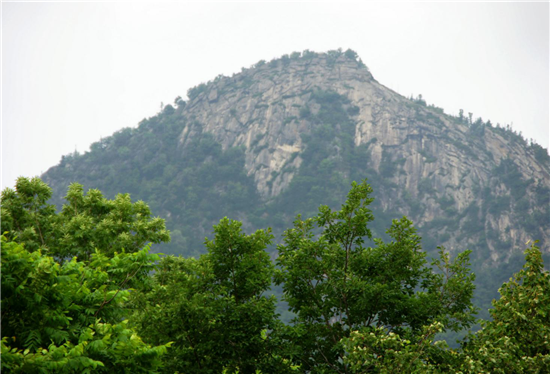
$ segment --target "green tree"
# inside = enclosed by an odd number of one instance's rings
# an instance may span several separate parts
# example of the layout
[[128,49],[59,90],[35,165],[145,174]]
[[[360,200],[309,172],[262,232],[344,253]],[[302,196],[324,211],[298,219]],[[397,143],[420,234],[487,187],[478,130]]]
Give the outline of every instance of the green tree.
[[490,311],[492,319],[483,323],[483,329],[476,334],[471,336],[469,341],[464,345],[464,353],[466,357],[462,368],[463,372],[480,373],[550,373],[550,273],[544,269],[541,252],[534,242],[525,252],[526,257],[525,264],[519,272],[499,289],[500,299],[493,302],[493,307]]
[[[151,254],[148,241],[163,241],[169,237],[162,220],[152,218],[145,202],[132,203],[128,195],[118,195],[115,200],[106,200],[97,189],[84,194],[81,185],[72,184],[66,197],[67,203],[59,214],[47,202],[52,190],[39,179],[19,178],[15,191],[8,189],[2,193],[1,282],[2,371],[20,373],[156,373],[280,373],[296,371],[319,373],[550,373],[550,273],[543,268],[541,252],[535,244],[526,250],[526,262],[522,270],[500,288],[501,299],[493,302],[492,317],[456,351],[434,337],[439,333],[471,327],[476,309],[471,304],[474,276],[469,269],[469,250],[453,258],[443,248],[429,266],[412,222],[405,218],[394,220],[387,233],[391,241],[374,238],[369,227],[373,221],[371,187],[365,182],[353,184],[346,201],[337,212],[323,205],[315,217],[303,220],[298,216],[293,227],[285,232],[275,268],[266,249],[274,241],[270,229],[244,234],[241,223],[224,218],[214,228],[214,239],[204,241],[208,253],[197,259]],[[282,325],[275,311],[276,298],[269,295],[272,279],[283,288],[285,300],[296,317],[291,325]]]
[[65,197],[66,203],[59,214],[56,214],[54,205],[46,204],[52,193],[51,188],[38,178],[29,179],[22,177],[18,179],[14,190],[7,188],[2,193],[1,223],[2,233],[7,232],[8,238],[12,239],[17,238],[18,242],[23,243],[28,251],[32,251],[41,248],[59,261],[77,256],[79,260],[89,260],[91,254],[97,249],[110,257],[117,252],[136,252],[149,242],[157,243],[170,241],[170,238],[163,219],[151,217],[151,210],[142,200],[132,204],[129,194],[118,194],[114,200],[105,199],[99,190],[93,189],[84,194],[82,185],[75,183],[71,184]]
[[452,351],[447,350],[448,347],[444,341],[433,342],[435,335],[443,330],[443,324],[436,322],[424,327],[422,332],[415,342],[402,338],[397,334],[387,332],[385,328],[379,327],[374,329],[351,332],[350,337],[341,340],[347,353],[344,359],[349,365],[350,372],[355,373],[443,373],[453,372],[452,368],[448,363],[449,359],[444,362],[433,362],[434,353],[440,355],[452,356]]
[[43,248],[58,235],[55,235],[56,215],[55,206],[46,203],[52,197],[52,190],[48,185],[38,178],[29,179],[21,177],[17,179],[15,190],[8,188],[2,191],[1,200],[1,231],[7,235],[9,239],[17,238],[20,243],[24,244],[27,251],[34,251],[41,247]]
[[349,338],[341,339],[347,354],[344,359],[350,366],[351,372],[394,373],[507,373],[548,373],[550,366],[550,273],[544,269],[540,250],[533,244],[526,252],[526,262],[522,270],[500,288],[501,298],[493,303],[494,309],[490,310],[492,321],[482,321],[482,329],[475,334],[471,334],[463,344],[462,349],[452,350],[442,341],[434,342],[434,335],[443,330],[443,325],[438,322],[424,328],[420,338],[414,341],[405,339],[396,334],[388,333],[383,328],[367,329],[352,332]]
[[132,291],[142,289],[149,281],[149,275],[159,258],[158,254],[151,254],[147,241],[158,241],[170,239],[163,220],[151,219],[148,207],[142,202],[132,204],[128,195],[120,195],[114,200],[106,200],[99,191],[92,190],[84,197],[81,186],[72,184],[67,195],[68,202],[59,215],[47,201],[51,195],[51,189],[39,179],[18,178],[15,191],[8,188],[2,192],[2,239],[1,255],[2,369],[11,372],[32,373],[37,372],[125,372],[130,373],[153,372],[161,366],[160,358],[170,344],[151,346],[144,343],[133,329],[129,327],[127,301]]
[[166,372],[205,373],[235,372],[244,373],[254,373],[258,370],[276,373],[289,370],[290,366],[276,352],[277,341],[268,331],[276,330],[279,324],[275,311],[276,300],[274,296],[268,297],[263,294],[270,288],[274,267],[265,248],[272,242],[273,237],[270,231],[259,230],[250,235],[243,234],[240,222],[224,218],[214,228],[214,239],[205,241],[208,253],[197,259],[186,259],[170,256],[163,258],[157,271],[154,275],[154,285],[149,292],[136,295],[134,302],[136,313],[134,317],[140,332],[152,344],[163,344],[173,340],[173,348],[166,358]]
[[110,259],[98,251],[91,255],[90,264],[79,262],[75,258],[60,265],[52,257],[44,255],[40,249],[33,252],[27,251],[22,244],[8,240],[2,235],[1,251],[2,331],[2,371],[17,373],[81,373],[92,372],[119,373],[147,373],[156,371],[161,365],[161,358],[169,344],[153,346],[144,343],[134,330],[128,327],[128,311],[125,305],[133,287],[141,287],[148,278],[147,273],[154,268],[154,262],[158,260],[158,255],[149,254],[149,248],[133,253],[116,254]]
[[473,314],[475,310],[471,303],[474,275],[468,271],[468,252],[461,254],[453,261],[441,250],[442,259],[434,262],[435,270],[426,265],[425,254],[421,249],[420,241],[411,222],[407,219],[395,220],[387,233],[394,241],[386,243],[379,239],[373,239],[375,246],[367,247],[364,240],[373,238],[367,224],[374,219],[368,205],[374,200],[369,197],[372,190],[365,180],[362,184],[353,183],[346,202],[339,211],[332,211],[328,206],[321,206],[316,217],[304,221],[298,216],[294,228],[285,232],[284,244],[279,246],[279,255],[277,262],[280,268],[276,276],[276,283],[282,285],[285,298],[291,310],[297,314],[293,327],[286,333],[289,340],[295,343],[295,362],[301,364],[303,369],[312,372],[350,372],[349,364],[345,359],[346,353],[341,341],[353,331],[383,328],[385,332],[399,334],[405,339],[416,341],[422,336],[423,328],[439,321],[442,331],[450,329],[456,331],[469,326],[474,322]]

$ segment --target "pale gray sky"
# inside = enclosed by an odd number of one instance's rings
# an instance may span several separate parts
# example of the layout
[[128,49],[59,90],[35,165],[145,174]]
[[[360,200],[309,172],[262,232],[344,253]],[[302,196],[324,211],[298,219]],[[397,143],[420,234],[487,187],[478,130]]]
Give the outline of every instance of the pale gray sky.
[[268,60],[295,51],[308,49],[320,52],[339,48],[356,50],[379,82],[406,96],[421,94],[427,101],[443,108],[446,113],[457,114],[461,108],[494,123],[513,124],[513,128],[547,148],[549,144],[549,7],[548,3],[271,3],[10,3],[2,2],[2,188],[13,185],[17,176],[37,176],[59,162],[61,156],[77,150],[81,152],[88,150],[90,144],[124,127],[135,127],[140,120],[158,113],[161,102],[170,103],[178,96],[185,97],[188,88],[214,78],[219,74],[230,75],[263,59]]

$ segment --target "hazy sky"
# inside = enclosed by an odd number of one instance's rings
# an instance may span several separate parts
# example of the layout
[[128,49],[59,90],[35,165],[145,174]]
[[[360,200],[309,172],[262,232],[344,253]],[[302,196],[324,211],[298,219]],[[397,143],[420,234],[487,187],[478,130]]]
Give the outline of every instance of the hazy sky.
[[135,127],[139,121],[158,113],[161,102],[170,103],[178,96],[184,97],[189,88],[222,74],[230,75],[263,59],[268,60],[295,51],[308,49],[320,52],[339,48],[356,50],[379,82],[406,96],[421,94],[427,101],[443,108],[446,113],[457,114],[461,108],[494,123],[513,124],[513,128],[547,148],[549,144],[549,3],[307,3],[141,3],[10,3],[2,2],[2,188],[13,185],[17,176],[37,176],[59,162],[63,154],[88,151],[90,144],[124,127]]

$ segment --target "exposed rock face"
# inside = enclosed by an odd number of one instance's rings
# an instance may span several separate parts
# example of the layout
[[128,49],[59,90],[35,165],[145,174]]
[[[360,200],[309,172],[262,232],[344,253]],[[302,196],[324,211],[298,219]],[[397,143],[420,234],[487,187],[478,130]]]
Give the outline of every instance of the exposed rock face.
[[[288,187],[302,164],[302,155],[307,145],[302,138],[316,126],[307,114],[318,114],[321,105],[311,98],[315,91],[335,92],[349,100],[348,111],[355,124],[354,145],[367,147],[370,156],[364,167],[375,170],[400,188],[391,193],[377,195],[385,209],[392,209],[413,218],[417,226],[447,234],[439,236],[447,246],[465,249],[464,240],[474,241],[485,236],[492,260],[505,260],[511,252],[498,250],[504,246],[522,248],[527,241],[535,239],[533,232],[522,228],[521,217],[512,214],[519,204],[524,204],[522,213],[541,221],[537,238],[548,243],[550,232],[548,209],[538,203],[537,191],[550,188],[549,166],[538,161],[529,147],[508,131],[468,120],[445,115],[441,109],[427,106],[420,100],[410,100],[378,83],[363,64],[353,56],[329,54],[315,54],[293,59],[282,59],[248,69],[232,77],[221,77],[195,91],[181,114],[195,121],[187,123],[180,136],[180,145],[184,150],[187,142],[199,131],[209,132],[226,148],[240,146],[245,148],[245,167],[248,175],[253,176],[257,189],[264,201],[272,200]],[[483,201],[514,195],[514,187],[499,177],[499,169],[511,167],[517,172],[514,178],[524,181],[524,192],[517,193],[511,200],[504,199],[504,207],[498,214],[483,205]],[[481,226],[474,237],[464,238],[462,228],[467,224]],[[433,224],[437,219],[455,223],[454,229]],[[415,209],[411,201],[420,202],[424,209]]]
[[538,239],[546,252],[550,241],[550,165],[547,151],[526,141],[512,131],[463,116],[453,117],[417,98],[409,100],[378,83],[354,53],[333,51],[325,54],[297,53],[255,66],[231,77],[221,77],[189,90],[188,102],[178,101],[177,108],[168,105],[160,114],[143,121],[134,129],[124,129],[92,145],[89,153],[67,156],[42,177],[54,190],[53,202],[60,206],[68,184],[76,180],[87,188],[98,188],[110,197],[127,192],[149,203],[153,212],[165,218],[173,240],[160,250],[164,253],[197,255],[204,251],[203,240],[223,215],[242,220],[247,231],[272,226],[279,240],[282,230],[291,227],[295,213],[314,214],[320,203],[339,207],[352,181],[367,178],[373,187],[375,201],[371,206],[377,219],[371,223],[376,236],[382,236],[391,219],[405,215],[412,219],[423,238],[424,249],[432,253],[438,244],[456,250],[472,249],[474,264],[479,266],[504,264],[512,257],[521,262],[526,241]]

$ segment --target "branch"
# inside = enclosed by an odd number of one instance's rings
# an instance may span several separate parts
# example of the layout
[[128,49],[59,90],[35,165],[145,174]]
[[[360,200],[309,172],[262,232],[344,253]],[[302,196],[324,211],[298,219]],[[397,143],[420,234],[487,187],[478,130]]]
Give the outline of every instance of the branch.
[[97,317],[98,313],[117,296],[120,291],[130,279],[134,277],[141,268],[143,266],[143,262],[136,270],[131,276],[129,272],[123,282],[119,285],[119,288],[113,296],[108,300],[104,300],[94,315],[94,317]]

